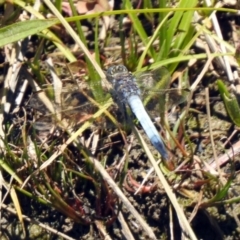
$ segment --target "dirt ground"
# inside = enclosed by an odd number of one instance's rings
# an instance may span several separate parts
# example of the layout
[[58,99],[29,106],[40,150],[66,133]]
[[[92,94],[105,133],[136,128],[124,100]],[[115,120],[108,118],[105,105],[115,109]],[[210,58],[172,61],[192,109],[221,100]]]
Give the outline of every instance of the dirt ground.
[[[240,193],[238,175],[240,165],[238,154],[234,154],[231,159],[222,164],[223,182],[220,177],[208,172],[203,164],[195,159],[200,159],[210,164],[214,161],[214,154],[219,157],[229,156],[231,152],[238,153],[239,130],[231,121],[227,114],[216,85],[216,78],[209,73],[200,84],[190,100],[190,109],[184,121],[183,133],[179,133],[179,138],[186,147],[186,151],[191,152],[191,156],[183,166],[177,169],[176,174],[168,175],[167,179],[174,192],[188,219],[191,219],[191,225],[198,239],[208,240],[221,239],[227,240],[240,239],[239,234],[240,228],[239,213],[240,209],[238,197]],[[25,222],[26,236],[24,236],[23,229],[16,216],[10,212],[10,207],[14,209],[9,196],[5,201],[1,213],[1,235],[0,240],[11,239],[114,239],[131,239],[123,232],[119,212],[125,220],[133,235],[134,239],[150,239],[124,204],[120,202],[116,195],[95,171],[94,166],[88,163],[85,156],[78,146],[71,144],[63,155],[64,161],[60,157],[49,167],[43,175],[39,174],[35,179],[30,180],[28,187],[35,189],[37,184],[43,186],[43,182],[51,175],[49,182],[59,191],[59,195],[77,212],[77,217],[83,222],[77,222],[62,212],[60,207],[50,207],[46,204],[40,204],[37,200],[37,196],[28,197],[19,191],[18,196],[23,214],[35,220],[31,222]],[[85,131],[82,138],[86,141],[91,138],[93,133],[98,140],[97,149],[93,154],[96,159],[102,161],[111,177],[117,182],[125,195],[153,231],[158,239],[184,239],[179,220],[163,187],[154,173],[147,179],[144,190],[137,194],[135,192],[151,167],[149,160],[135,135],[127,129],[127,134],[122,136],[113,124],[103,126],[101,120]],[[41,156],[45,159],[51,156],[41,139],[47,139],[48,148],[55,150],[56,146],[65,143],[68,135],[58,129],[49,134],[52,126],[49,122],[53,119],[46,118],[46,113],[43,123],[48,127],[46,131],[33,128],[31,123],[28,133],[34,139],[39,141],[39,150],[44,151]],[[29,122],[40,113],[35,113],[42,107],[40,102],[32,100],[32,91],[29,87],[23,105],[27,112],[27,117]],[[239,16],[219,14],[218,18],[223,27],[228,30],[224,31],[226,39],[230,42],[234,41],[229,37],[232,33],[230,24],[234,25],[234,29],[240,26]],[[73,169],[84,174],[84,177],[72,177],[70,186],[58,181],[59,177],[56,172],[62,164],[67,169]],[[14,115],[14,134],[11,138],[16,144],[21,137],[19,126],[24,126],[23,111]],[[121,63],[121,54],[117,47],[113,52],[108,52],[110,45],[101,49],[103,57],[109,57],[110,61]],[[60,64],[62,59],[55,57],[54,62],[60,78],[70,79],[67,69]],[[118,164],[124,158],[127,148],[125,143],[132,146],[127,156],[128,162],[127,170],[119,173]],[[198,73],[196,69],[201,69],[206,62],[200,60],[189,72],[190,85]],[[209,128],[209,121],[206,108],[205,86],[209,86],[211,134]],[[186,160],[178,149],[174,153],[174,166],[179,166]],[[121,122],[123,116],[113,106],[109,111]],[[188,102],[183,102],[177,109],[178,116],[185,110]],[[78,95],[64,97],[69,100],[64,105],[72,105]],[[223,198],[217,200],[213,198],[226,187],[227,190]],[[159,155],[145,136],[145,140],[154,156]],[[118,44],[121,40],[113,34],[110,44]],[[113,28],[117,33],[118,18],[115,18]],[[46,225],[60,232],[54,233],[47,230]],[[29,170],[23,174],[18,173],[22,177],[33,172]],[[215,145],[215,149],[212,145],[210,135],[212,135]],[[144,135],[140,125],[136,124],[140,132]],[[39,44],[36,38],[30,44]],[[29,50],[28,54],[30,59],[33,53]],[[226,143],[226,140],[234,133],[233,137]],[[89,47],[94,46],[89,38]],[[71,114],[75,116],[77,111],[72,110]],[[77,82],[81,77],[81,73],[76,78]],[[68,237],[58,235],[63,232]],[[102,183],[99,189],[95,185]],[[199,169],[205,170],[199,174]],[[230,188],[225,186],[230,182]],[[39,222],[45,225],[39,227]],[[68,161],[65,165],[61,162]],[[173,122],[177,120],[173,116]],[[43,62],[41,68],[45,67]],[[96,189],[100,192],[98,196]],[[89,147],[94,148],[94,144]]]

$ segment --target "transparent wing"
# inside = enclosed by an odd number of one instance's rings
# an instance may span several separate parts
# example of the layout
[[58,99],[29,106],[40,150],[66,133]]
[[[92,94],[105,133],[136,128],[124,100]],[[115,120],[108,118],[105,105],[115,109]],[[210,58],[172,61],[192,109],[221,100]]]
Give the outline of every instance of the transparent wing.
[[168,88],[169,88],[171,81],[171,77],[169,71],[164,67],[159,67],[159,68],[149,71],[142,72],[138,72],[135,74],[137,81],[139,85],[143,91],[144,93],[144,87],[145,89],[146,90],[150,90],[154,92],[156,92],[160,90],[164,90]]
[[[33,109],[34,112],[35,124],[34,124],[37,130],[45,129],[51,129],[55,124],[59,125],[59,122],[64,122],[65,127],[72,127],[80,124],[89,119],[98,109],[98,107],[89,101],[89,98],[93,98],[93,94],[91,93],[90,89],[84,89],[84,92],[80,90],[77,84],[70,84],[62,88],[60,93],[55,89],[51,86],[45,88],[40,92],[34,93],[31,98],[28,105],[29,108]],[[99,104],[103,105],[111,95],[108,95],[104,100],[103,98]],[[53,107],[49,109],[50,102]],[[42,94],[44,95],[42,98]]]
[[170,106],[173,104],[179,104],[185,101],[187,96],[189,92],[185,83],[181,88],[170,88],[171,82],[171,77],[169,72],[166,67],[161,67],[151,71],[139,72],[135,74],[137,82],[142,94],[142,98],[145,106],[148,111],[157,111],[159,116],[159,112],[164,112],[166,103]]

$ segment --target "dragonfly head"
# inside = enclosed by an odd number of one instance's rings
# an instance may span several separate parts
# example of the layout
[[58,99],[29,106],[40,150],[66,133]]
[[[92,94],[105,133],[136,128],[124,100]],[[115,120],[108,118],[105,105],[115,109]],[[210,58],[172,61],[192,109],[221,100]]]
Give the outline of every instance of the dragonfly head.
[[126,74],[129,74],[128,69],[123,65],[112,65],[114,66],[110,66],[107,70],[107,79],[110,80],[119,79],[117,78],[121,77]]

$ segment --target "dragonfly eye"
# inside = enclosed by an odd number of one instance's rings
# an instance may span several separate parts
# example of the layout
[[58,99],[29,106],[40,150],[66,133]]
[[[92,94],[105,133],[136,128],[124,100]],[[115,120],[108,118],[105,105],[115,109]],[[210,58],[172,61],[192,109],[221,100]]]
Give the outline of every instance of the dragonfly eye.
[[116,66],[112,66],[108,68],[107,71],[107,75],[113,76],[115,74],[115,70]]
[[127,68],[123,65],[118,65],[117,64],[116,69],[119,73],[124,73],[128,72]]

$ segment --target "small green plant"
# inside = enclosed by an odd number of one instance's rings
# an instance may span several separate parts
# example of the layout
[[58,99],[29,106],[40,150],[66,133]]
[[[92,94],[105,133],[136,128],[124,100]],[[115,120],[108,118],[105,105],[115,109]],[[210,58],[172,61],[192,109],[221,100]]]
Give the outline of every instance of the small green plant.
[[218,88],[222,99],[225,105],[225,107],[227,111],[229,116],[234,123],[235,124],[238,126],[240,126],[240,109],[238,101],[236,97],[230,94],[223,82],[220,80],[217,81],[218,85]]

